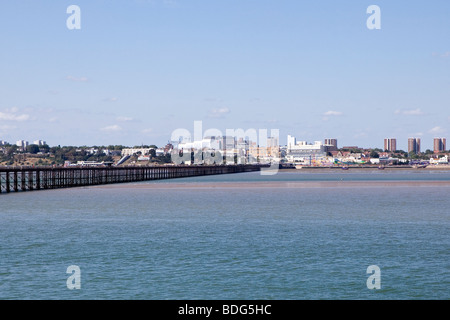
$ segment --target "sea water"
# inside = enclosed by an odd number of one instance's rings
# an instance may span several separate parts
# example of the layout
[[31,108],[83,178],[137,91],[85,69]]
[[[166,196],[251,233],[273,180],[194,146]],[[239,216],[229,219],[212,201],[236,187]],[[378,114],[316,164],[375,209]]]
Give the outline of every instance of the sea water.
[[[450,171],[390,170],[356,171],[320,170],[315,172],[298,170],[282,170],[274,176],[261,176],[258,172],[115,185],[5,194],[0,195],[0,299],[282,299],[450,299]],[[367,268],[374,265],[379,268],[380,289],[369,289]],[[381,182],[403,181],[403,185],[377,184]],[[78,266],[80,273],[73,274],[69,266]],[[306,182],[301,188],[289,182]],[[349,181],[357,184],[337,184],[341,181]],[[324,182],[319,186],[308,182]]]

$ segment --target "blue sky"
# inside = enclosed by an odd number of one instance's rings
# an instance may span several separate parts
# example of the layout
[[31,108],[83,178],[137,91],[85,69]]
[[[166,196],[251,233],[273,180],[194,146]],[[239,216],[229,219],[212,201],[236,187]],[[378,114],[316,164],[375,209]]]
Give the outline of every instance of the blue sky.
[[[308,142],[336,137],[340,146],[383,147],[383,138],[396,137],[398,148],[406,150],[408,137],[421,137],[423,149],[432,148],[432,137],[450,137],[450,1],[377,1],[221,0],[82,0],[62,1],[23,0],[2,2],[0,9],[0,139],[8,141],[44,139],[51,145],[102,145],[117,144],[132,145],[149,144],[164,145],[177,127],[193,131],[194,120],[202,120],[204,129],[280,129],[280,143],[285,144],[288,133]],[[381,8],[381,30],[370,30],[366,27],[367,7],[374,4]],[[66,8],[73,3],[81,8],[81,30],[68,30]]]

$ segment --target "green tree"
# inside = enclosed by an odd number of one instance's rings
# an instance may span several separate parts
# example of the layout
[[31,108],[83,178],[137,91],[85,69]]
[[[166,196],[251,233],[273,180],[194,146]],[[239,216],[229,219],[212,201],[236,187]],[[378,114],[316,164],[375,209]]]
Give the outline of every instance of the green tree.
[[373,158],[379,158],[379,153],[377,151],[373,150],[370,152],[370,157]]
[[412,151],[408,153],[408,157],[412,159],[417,159],[420,157],[413,151]]
[[12,157],[17,151],[18,150],[18,146],[16,145],[12,145],[6,148],[6,154],[8,157]]
[[40,147],[40,151],[42,151],[44,153],[48,153],[50,149],[49,145],[46,144]]
[[30,144],[32,145],[27,146],[26,151],[29,153],[34,154],[38,154],[36,153],[40,152],[39,146],[35,144]]

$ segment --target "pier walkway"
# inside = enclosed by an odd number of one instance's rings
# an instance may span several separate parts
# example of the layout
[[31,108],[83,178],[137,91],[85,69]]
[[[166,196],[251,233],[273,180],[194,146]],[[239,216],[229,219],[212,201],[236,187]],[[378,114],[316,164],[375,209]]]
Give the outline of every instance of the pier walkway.
[[225,165],[207,166],[203,165],[201,166],[137,166],[115,167],[0,167],[0,194],[14,192],[53,189],[121,183],[167,179],[198,176],[248,172],[261,170],[261,165]]

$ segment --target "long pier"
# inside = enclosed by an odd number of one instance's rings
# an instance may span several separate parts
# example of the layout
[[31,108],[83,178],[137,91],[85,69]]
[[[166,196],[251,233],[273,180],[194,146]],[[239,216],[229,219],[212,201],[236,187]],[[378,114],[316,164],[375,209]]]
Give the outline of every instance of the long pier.
[[188,177],[260,171],[261,166],[257,165],[227,165],[219,166],[139,166],[117,167],[11,167],[0,167],[0,194],[14,192],[77,187],[121,183]]

